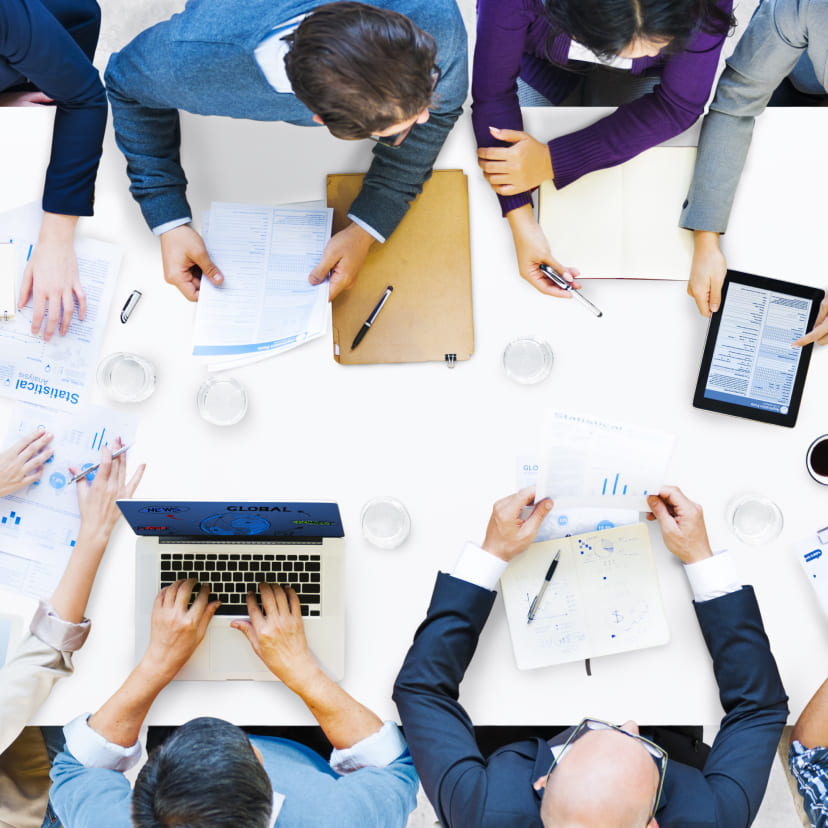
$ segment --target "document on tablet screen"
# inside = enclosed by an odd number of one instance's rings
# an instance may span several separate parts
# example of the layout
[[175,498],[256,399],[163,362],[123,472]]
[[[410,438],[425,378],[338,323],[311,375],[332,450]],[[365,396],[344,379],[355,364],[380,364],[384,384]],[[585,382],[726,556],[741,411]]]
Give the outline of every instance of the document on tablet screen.
[[806,333],[812,303],[810,299],[793,296],[732,281],[728,288],[704,394],[709,399],[786,414],[789,407],[802,349],[791,347],[792,343]]

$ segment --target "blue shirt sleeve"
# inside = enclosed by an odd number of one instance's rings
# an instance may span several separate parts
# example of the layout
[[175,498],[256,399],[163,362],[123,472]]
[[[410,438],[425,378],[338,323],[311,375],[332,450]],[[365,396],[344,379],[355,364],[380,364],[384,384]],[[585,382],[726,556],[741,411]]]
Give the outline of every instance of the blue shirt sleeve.
[[[0,60],[32,83],[55,101],[56,108],[50,164],[47,170],[42,208],[49,212],[70,215],[91,215],[93,211],[94,185],[101,153],[107,114],[106,96],[98,73],[85,53],[47,8],[38,0],[4,0],[0,5]],[[91,5],[95,15],[99,14],[97,6]]]
[[79,763],[71,753],[65,750],[56,757],[51,772],[52,784],[50,799],[62,823],[73,828],[96,828],[104,825],[108,828],[131,828],[131,786],[123,774],[117,771],[100,768],[88,768]]

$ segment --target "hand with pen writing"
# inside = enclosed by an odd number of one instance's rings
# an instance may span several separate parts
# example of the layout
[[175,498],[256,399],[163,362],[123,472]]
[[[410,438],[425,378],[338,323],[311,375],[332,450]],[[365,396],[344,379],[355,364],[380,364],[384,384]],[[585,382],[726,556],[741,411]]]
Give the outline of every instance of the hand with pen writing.
[[532,512],[526,519],[521,518],[522,508],[533,504],[535,492],[534,487],[527,487],[494,503],[482,548],[492,555],[508,562],[526,550],[535,538],[544,519],[552,509],[553,501],[546,498],[535,504]]
[[[86,477],[77,480],[77,493],[81,522],[79,537],[106,545],[120,514],[116,501],[121,498],[128,498],[132,496],[140,481],[145,470],[145,463],[140,466],[127,483],[126,480],[126,465],[127,459],[125,453],[113,459],[111,450],[106,446],[102,448],[100,464],[91,483]],[[75,467],[70,467],[70,472],[74,475],[79,474],[81,470]],[[122,444],[120,438],[115,441],[114,450],[121,448]]]
[[37,481],[42,476],[44,465],[54,453],[50,445],[53,435],[38,428],[17,441],[9,448],[0,453],[0,497],[8,495]]

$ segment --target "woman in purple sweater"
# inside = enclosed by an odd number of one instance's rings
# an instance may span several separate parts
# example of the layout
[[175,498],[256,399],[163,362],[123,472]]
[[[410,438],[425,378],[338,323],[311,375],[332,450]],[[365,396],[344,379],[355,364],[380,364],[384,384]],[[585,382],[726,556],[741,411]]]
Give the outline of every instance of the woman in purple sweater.
[[[497,194],[512,231],[521,275],[542,293],[559,296],[566,293],[552,285],[537,268],[540,263],[548,263],[573,279],[579,271],[561,266],[552,256],[549,244],[533,215],[531,191],[548,178],[559,189],[592,171],[617,165],[687,129],[702,113],[714,80],[723,41],[733,24],[731,0],[536,0],[478,0],[478,20],[472,84],[473,120],[481,169]],[[652,90],[629,102],[595,124],[545,143],[523,132],[517,80],[557,105],[567,96],[596,63],[610,64],[640,78],[652,78]]]

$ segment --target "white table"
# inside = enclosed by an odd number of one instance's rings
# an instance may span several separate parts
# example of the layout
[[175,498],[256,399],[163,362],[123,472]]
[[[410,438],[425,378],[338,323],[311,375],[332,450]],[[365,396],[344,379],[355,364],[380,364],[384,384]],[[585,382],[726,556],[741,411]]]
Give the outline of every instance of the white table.
[[[803,454],[814,436],[825,432],[828,349],[815,353],[797,427],[790,430],[698,411],[690,406],[707,325],[681,283],[597,281],[585,287],[606,313],[598,321],[574,303],[543,298],[518,277],[508,227],[499,215],[496,200],[475,166],[470,122],[466,116],[449,138],[437,167],[462,167],[469,173],[476,350],[473,358],[451,370],[439,364],[344,367],[334,364],[328,337],[281,356],[232,372],[249,388],[250,408],[245,421],[228,429],[210,426],[198,417],[194,395],[206,372],[189,353],[195,308],[163,282],[158,242],[147,230],[127,190],[124,162],[108,130],[97,190],[96,217],[81,221],[80,233],[123,244],[126,250],[102,351],[133,350],[155,361],[160,381],[154,397],[131,408],[143,418],[132,460],[149,464],[138,495],[145,498],[337,500],[347,529],[347,690],[385,717],[397,717],[390,697],[393,680],[426,608],[437,569],[450,570],[466,538],[481,541],[493,500],[514,490],[516,455],[537,446],[543,412],[551,406],[596,413],[617,420],[673,430],[679,437],[670,476],[705,507],[712,545],[732,548],[745,583],[754,584],[795,717],[823,678],[828,629],[789,546],[828,521],[828,491],[809,479]],[[716,723],[721,715],[710,663],[694,614],[684,573],[651,531],[673,641],[665,647],[594,660],[589,679],[581,662],[527,673],[516,670],[501,600],[497,600],[460,696],[477,724],[568,723],[588,714],[618,721]],[[808,206],[808,194],[828,192],[828,166],[823,161],[828,111],[776,111],[763,115],[724,247],[733,267],[817,285],[828,282],[822,261],[825,212]],[[369,163],[369,142],[337,142],[325,130],[184,116],[183,158],[196,216],[214,200],[275,203],[323,197],[325,172],[364,170]],[[88,612],[95,622],[88,643],[75,659],[77,675],[59,684],[36,718],[37,723],[63,723],[82,710],[94,710],[117,688],[133,664],[133,534],[120,522],[101,568]],[[175,723],[210,713],[243,724],[308,724],[313,720],[300,701],[278,683],[177,683],[167,687],[150,712],[149,723]],[[0,210],[38,197],[48,154],[48,127],[41,112],[0,110]],[[786,517],[783,534],[769,547],[745,548],[725,528],[724,507],[733,494],[756,488],[777,501]],[[408,506],[413,524],[409,540],[397,551],[374,550],[362,538],[357,521],[362,503],[381,493],[396,495]],[[519,387],[506,378],[500,365],[503,346],[524,332],[544,336],[556,352],[553,373],[541,386]],[[539,136],[597,113],[550,110],[531,113],[526,121]],[[127,326],[116,319],[124,299],[136,287],[145,295]],[[0,592],[2,608],[30,611],[32,603]],[[4,432],[12,404],[0,399],[0,435]],[[108,404],[96,388],[91,402]]]

